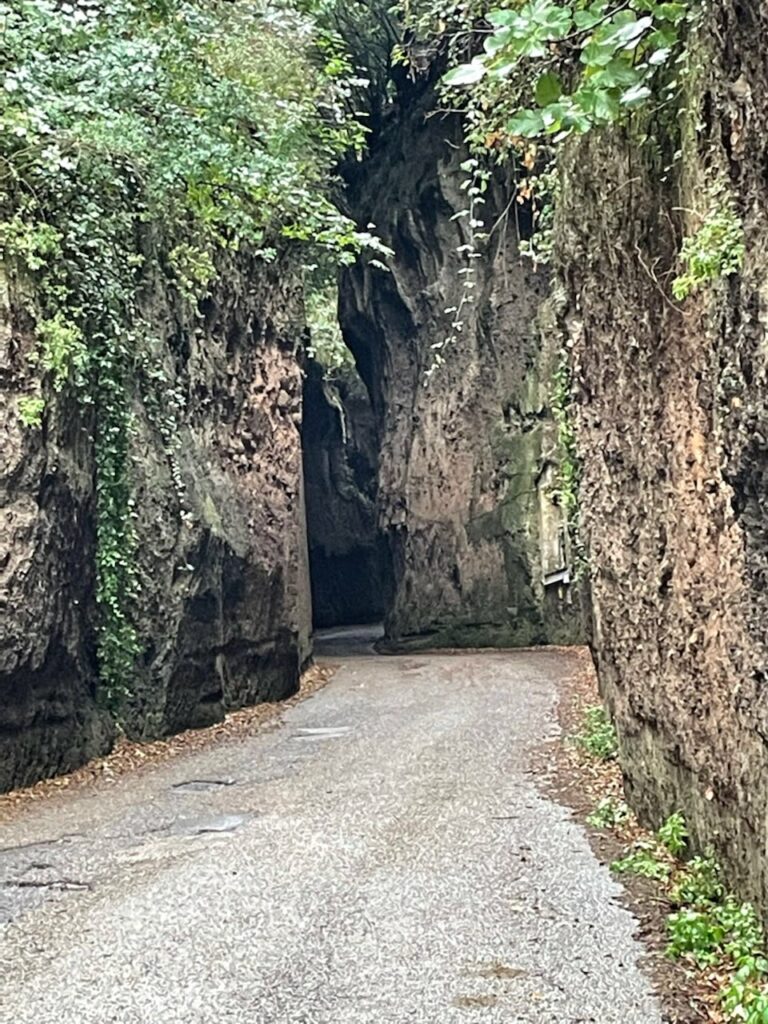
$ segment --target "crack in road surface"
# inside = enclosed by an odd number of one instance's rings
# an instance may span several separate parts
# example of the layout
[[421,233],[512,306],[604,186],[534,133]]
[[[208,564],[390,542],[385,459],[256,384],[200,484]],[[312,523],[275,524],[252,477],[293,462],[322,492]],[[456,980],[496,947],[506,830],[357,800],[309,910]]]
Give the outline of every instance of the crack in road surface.
[[[0,868],[0,1020],[5,1024],[508,1024],[661,1024],[659,1005],[637,962],[644,952],[633,936],[636,922],[617,900],[622,891],[592,854],[583,830],[537,786],[534,751],[558,733],[554,712],[559,684],[575,669],[575,656],[558,651],[375,658],[357,634],[332,683],[312,698],[287,710],[281,728],[240,741],[230,740],[99,788],[57,796],[29,808],[3,830]],[[24,884],[44,845],[53,882]],[[77,879],[78,891],[62,890],[61,880]],[[227,785],[189,786],[190,782],[227,781]],[[345,653],[337,632],[334,653]]]

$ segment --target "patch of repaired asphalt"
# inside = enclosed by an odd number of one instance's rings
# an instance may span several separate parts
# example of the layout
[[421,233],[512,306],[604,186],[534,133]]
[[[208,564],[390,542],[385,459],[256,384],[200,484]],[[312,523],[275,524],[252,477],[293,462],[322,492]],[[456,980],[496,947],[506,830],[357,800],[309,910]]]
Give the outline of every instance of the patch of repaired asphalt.
[[[462,1022],[547,1024],[661,1024],[659,1006],[638,964],[643,950],[634,938],[635,920],[617,901],[621,890],[593,855],[583,831],[560,805],[539,792],[532,767],[534,751],[557,731],[554,709],[559,682],[574,669],[570,655],[544,651],[512,654],[348,658],[329,687],[288,711],[279,730],[208,750],[121,780],[106,793],[79,793],[41,804],[4,829],[0,859],[0,899],[10,920],[0,937],[0,1021],[9,1024],[452,1024]],[[46,863],[43,879],[75,880],[84,890],[14,886],[29,875],[31,861]],[[235,784],[179,791],[186,781],[233,779]]]

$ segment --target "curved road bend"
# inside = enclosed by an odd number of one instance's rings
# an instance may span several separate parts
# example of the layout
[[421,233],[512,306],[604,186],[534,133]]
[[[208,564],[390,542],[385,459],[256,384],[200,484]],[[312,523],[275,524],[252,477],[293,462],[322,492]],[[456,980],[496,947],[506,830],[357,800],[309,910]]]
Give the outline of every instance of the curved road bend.
[[559,682],[574,668],[569,656],[554,652],[372,657],[364,635],[329,635],[324,650],[344,654],[341,668],[326,690],[287,711],[279,728],[240,742],[230,741],[121,779],[113,786],[63,794],[27,810],[0,831],[0,1019],[5,1024],[512,1024],[661,1024],[660,1009],[638,964],[643,950],[633,938],[634,918],[615,901],[620,890],[591,852],[584,834],[564,809],[538,791],[529,758],[541,741],[557,734],[554,709]]

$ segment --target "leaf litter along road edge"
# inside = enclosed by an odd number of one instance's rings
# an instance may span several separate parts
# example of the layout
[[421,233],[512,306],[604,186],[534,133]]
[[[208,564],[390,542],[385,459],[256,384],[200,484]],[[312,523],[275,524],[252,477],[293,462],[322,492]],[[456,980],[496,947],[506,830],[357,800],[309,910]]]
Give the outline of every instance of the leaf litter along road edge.
[[[617,762],[600,762],[586,756],[572,740],[583,725],[585,709],[601,704],[592,657],[586,648],[566,648],[577,659],[576,670],[559,696],[557,713],[562,735],[540,747],[533,773],[545,793],[572,810],[576,819],[584,826],[593,850],[602,863],[609,864],[622,855],[635,839],[652,836],[633,819],[619,831],[595,829],[585,822],[601,799],[609,797],[619,800],[624,797],[621,770]],[[255,705],[229,713],[223,721],[205,729],[188,730],[167,738],[146,743],[121,740],[109,755],[89,762],[70,773],[0,795],[0,824],[54,796],[78,792],[89,786],[105,788],[131,773],[137,773],[196,751],[207,749],[218,742],[237,741],[279,726],[285,710],[314,695],[328,683],[338,670],[338,663],[313,664],[302,676],[299,691],[285,701]],[[667,1024],[714,1024],[723,1020],[716,1007],[716,985],[679,962],[670,961],[664,954],[666,943],[665,919],[671,908],[653,883],[640,877],[622,876],[623,901],[639,921],[638,933],[647,950],[643,964],[659,995]],[[468,653],[462,650],[440,650],[439,654]]]
[[[628,847],[638,839],[653,839],[653,833],[639,824],[633,814],[625,825],[612,829],[599,829],[588,824],[587,819],[602,799],[624,800],[623,776],[618,761],[599,761],[586,754],[573,739],[583,728],[586,708],[602,705],[594,664],[588,648],[576,649],[577,667],[559,696],[557,710],[560,735],[540,748],[535,771],[542,790],[572,811],[575,818],[584,828],[593,851],[602,864],[609,864],[625,855]],[[653,880],[631,875],[614,876],[624,890],[622,902],[638,920],[638,937],[647,951],[641,962],[659,998],[666,1024],[722,1024],[724,1018],[718,1006],[718,978],[704,971],[695,971],[683,960],[672,960],[665,955],[667,943],[666,918],[673,908],[658,885]]]
[[109,754],[88,762],[72,772],[41,781],[31,786],[0,794],[0,824],[8,821],[19,813],[57,795],[80,791],[89,786],[107,787],[126,775],[162,764],[182,755],[205,749],[223,741],[238,741],[280,725],[285,710],[312,696],[329,682],[338,669],[338,664],[324,663],[310,666],[301,676],[299,691],[285,700],[277,702],[264,702],[228,713],[222,721],[202,729],[189,729],[164,739],[142,742],[120,739]]

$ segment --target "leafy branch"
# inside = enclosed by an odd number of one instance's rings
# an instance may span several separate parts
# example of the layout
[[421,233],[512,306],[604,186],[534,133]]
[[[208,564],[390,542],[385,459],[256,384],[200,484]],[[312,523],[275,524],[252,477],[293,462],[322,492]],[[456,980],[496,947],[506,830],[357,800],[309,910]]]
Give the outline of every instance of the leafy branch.
[[506,92],[515,94],[516,108],[498,127],[509,139],[554,136],[555,141],[615,122],[653,97],[653,86],[660,70],[673,62],[689,10],[685,3],[657,3],[652,0],[630,0],[618,4],[605,0],[595,0],[587,7],[575,0],[561,5],[550,0],[530,0],[520,8],[491,10],[485,17],[492,30],[484,38],[481,52],[446,73],[442,81],[449,90],[485,83],[502,110]]

